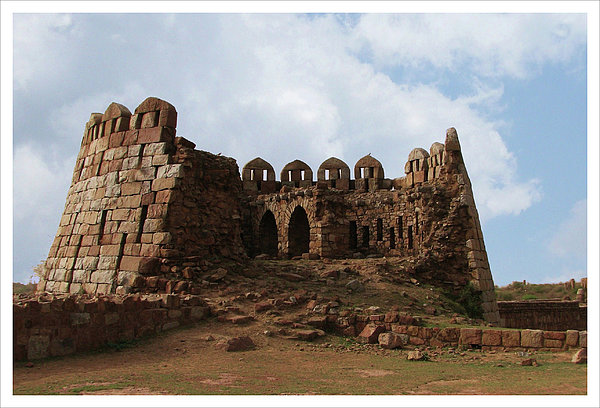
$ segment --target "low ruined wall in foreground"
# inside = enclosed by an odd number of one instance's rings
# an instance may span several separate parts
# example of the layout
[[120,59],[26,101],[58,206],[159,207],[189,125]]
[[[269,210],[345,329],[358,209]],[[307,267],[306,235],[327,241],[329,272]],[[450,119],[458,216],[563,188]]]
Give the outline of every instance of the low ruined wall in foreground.
[[56,296],[45,294],[38,296],[22,296],[13,298],[13,352],[15,361],[40,359],[46,357],[67,355],[72,353],[97,349],[106,345],[130,341],[205,319],[210,313],[210,309],[199,296],[189,295],[115,295],[98,297],[89,295]]
[[[107,345],[127,342],[206,319],[210,315],[220,315],[219,310],[212,310],[202,298],[196,295],[174,294],[94,295],[61,295],[44,294],[35,296],[21,295],[13,297],[13,352],[15,361],[36,359],[65,355],[102,348]],[[395,333],[405,348],[426,347],[449,347],[480,348],[484,350],[524,350],[557,351],[587,347],[587,332],[575,330],[557,331],[528,329],[522,330],[485,327],[423,327],[417,318],[396,312],[390,312],[385,314],[363,315],[345,312],[343,316],[332,314],[318,314],[308,317],[302,326],[308,326],[351,337],[363,342],[378,343],[380,334],[388,332]],[[252,321],[264,309],[262,302],[255,310],[254,316],[242,316],[245,321]],[[223,322],[232,321],[224,316],[219,316],[218,320]]]

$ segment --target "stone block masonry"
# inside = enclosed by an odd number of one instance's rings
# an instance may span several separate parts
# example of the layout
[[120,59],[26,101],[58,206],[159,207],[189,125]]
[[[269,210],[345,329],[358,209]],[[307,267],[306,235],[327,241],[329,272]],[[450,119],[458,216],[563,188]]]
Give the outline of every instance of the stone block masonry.
[[575,301],[536,300],[534,301],[506,301],[498,302],[499,311],[504,327],[515,328],[526,328],[548,330],[566,330],[570,329],[579,330],[585,330],[587,327],[587,306]]
[[123,343],[202,320],[210,316],[210,309],[200,297],[189,295],[136,295],[93,296],[89,295],[43,295],[35,297],[22,297],[13,299],[13,346],[14,360],[33,360],[47,357],[68,355],[77,352],[93,350],[109,344]]
[[227,257],[242,257],[243,253],[240,236],[240,215],[239,196],[241,189],[238,167],[233,159],[195,150],[193,143],[175,136],[177,114],[173,105],[156,98],[148,98],[131,114],[127,108],[113,102],[103,114],[93,114],[86,126],[64,212],[46,263],[47,275],[39,283],[38,290],[59,293],[123,294],[143,290],[144,275],[155,276],[168,272],[173,265],[181,264],[190,258]]
[[[409,154],[404,176],[392,179],[385,178],[382,164],[369,154],[356,162],[353,173],[344,162],[336,158],[326,159],[316,173],[305,163],[296,159],[284,167],[277,182],[273,167],[261,158],[252,159],[240,172],[234,159],[196,150],[195,144],[176,135],[177,113],[173,105],[157,98],[147,98],[132,113],[122,105],[113,102],[103,114],[93,113],[86,125],[64,211],[46,262],[46,276],[40,280],[37,291],[57,293],[122,294],[160,290],[166,292],[193,286],[193,268],[206,259],[233,259],[238,261],[263,254],[271,257],[309,259],[379,255],[403,258],[418,278],[457,292],[470,283],[478,294],[484,318],[496,324],[500,322],[492,277],[470,182],[464,163],[456,129],[448,128],[444,144],[435,142],[428,151],[418,147]],[[166,281],[181,282],[176,285],[155,285]]]

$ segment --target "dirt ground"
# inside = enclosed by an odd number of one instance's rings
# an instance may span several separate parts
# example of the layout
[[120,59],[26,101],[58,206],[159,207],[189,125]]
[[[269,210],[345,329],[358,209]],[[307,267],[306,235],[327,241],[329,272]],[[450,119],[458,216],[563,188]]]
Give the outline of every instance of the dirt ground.
[[[577,365],[569,362],[573,352],[525,354],[521,352],[482,352],[478,350],[425,349],[430,361],[407,361],[408,350],[385,350],[376,345],[359,344],[350,338],[327,335],[312,342],[284,338],[272,332],[269,327],[257,321],[244,326],[228,325],[210,319],[206,323],[161,334],[121,349],[113,349],[39,361],[30,366],[25,362],[14,363],[14,394],[36,395],[41,394],[90,395],[416,395],[485,395],[489,394],[576,395],[587,394],[587,364]],[[252,351],[228,352],[215,346],[219,340],[241,335],[249,335],[257,346]],[[539,366],[520,366],[521,360],[535,358]]]

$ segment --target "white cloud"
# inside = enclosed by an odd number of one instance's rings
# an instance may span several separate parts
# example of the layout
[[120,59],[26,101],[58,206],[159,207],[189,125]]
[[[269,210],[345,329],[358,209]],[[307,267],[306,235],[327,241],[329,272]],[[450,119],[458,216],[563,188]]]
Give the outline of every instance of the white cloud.
[[484,76],[508,76],[522,78],[529,76],[547,62],[559,63],[568,62],[576,52],[585,52],[586,34],[586,19],[584,14],[419,14],[369,14],[362,17],[354,29],[355,42],[354,47],[355,52],[366,49],[372,54],[374,62],[381,66],[395,65],[417,67],[427,63],[437,69],[456,71],[467,69]]
[[571,209],[568,217],[559,224],[555,232],[548,243],[548,249],[553,255],[557,257],[581,260],[585,261],[587,254],[587,200],[580,200],[575,203]]
[[[69,47],[67,41],[69,37],[64,35],[74,27],[71,15],[65,14],[21,14],[14,17],[14,34],[13,39],[15,52],[20,56],[14,60],[14,78],[15,90],[28,88],[27,84],[32,81],[39,82],[48,80],[50,75],[55,78],[69,70],[68,58],[71,54],[60,52],[65,48]],[[46,72],[44,76],[35,78],[41,69]],[[53,67],[49,71],[47,67]]]
[[587,271],[584,269],[578,269],[562,268],[560,275],[548,275],[543,278],[538,283],[555,283],[568,282],[571,278],[578,282],[583,278],[587,278]]
[[[48,164],[43,154],[29,145],[22,145],[15,148],[14,157],[14,197],[14,217],[17,222],[31,221],[33,219],[43,219],[47,217],[56,220],[60,218],[65,202],[66,193],[70,183],[75,160],[75,156],[69,158],[61,163]],[[48,228],[55,230],[58,225],[53,225]],[[58,191],[63,193],[58,195]]]

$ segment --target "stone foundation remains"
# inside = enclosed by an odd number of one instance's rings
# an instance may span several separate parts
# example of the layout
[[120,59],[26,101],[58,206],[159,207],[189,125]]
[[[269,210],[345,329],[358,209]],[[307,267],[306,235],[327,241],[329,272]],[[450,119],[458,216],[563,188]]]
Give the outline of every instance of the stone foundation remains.
[[499,301],[498,304],[500,316],[503,322],[503,327],[516,328],[527,328],[549,330],[565,330],[569,329],[582,330],[586,330],[587,326],[587,305],[583,305],[576,301],[533,300],[535,301]]
[[[201,321],[212,315],[217,315],[219,320],[233,324],[244,324],[255,319],[266,310],[264,303],[257,303],[255,315],[248,316],[220,316],[219,310],[212,310],[200,297],[191,295],[154,294],[106,295],[54,295],[45,294],[37,296],[16,296],[13,301],[13,352],[15,361],[32,360],[75,353],[128,342],[153,334]],[[382,333],[393,333],[402,348],[431,347],[437,348],[448,347],[475,348],[485,350],[524,350],[557,351],[587,347],[587,332],[575,330],[558,331],[538,330],[502,330],[493,328],[421,327],[415,317],[392,311],[384,314],[365,315],[347,312],[342,315],[314,314],[307,316],[304,326],[310,326],[343,335],[355,337],[360,341],[385,346]],[[305,307],[313,306],[310,300]]]
[[[385,178],[382,164],[368,154],[354,165],[354,180],[350,176],[350,169],[341,159],[329,158],[318,169],[316,182],[309,166],[297,159],[284,167],[277,182],[273,166],[258,157],[245,165],[240,175],[235,159],[196,150],[193,143],[176,135],[177,112],[171,104],[156,98],[148,98],[132,113],[124,106],[113,102],[103,114],[93,113],[86,126],[64,212],[46,263],[47,274],[39,283],[38,290],[55,293],[124,294],[135,292],[193,292],[194,270],[204,259],[225,258],[241,260],[248,256],[297,257],[316,259],[320,257],[395,256],[407,260],[420,279],[459,290],[470,282],[480,294],[484,317],[489,322],[500,323],[494,286],[469,178],[464,164],[456,131],[452,128],[446,132],[445,144],[434,142],[429,151],[419,148],[412,150],[405,166],[405,176],[393,179]],[[183,282],[169,286],[165,282]]]
[[13,346],[14,360],[31,360],[54,356],[59,356],[97,349],[106,345],[123,343],[202,320],[210,315],[210,309],[200,297],[188,295],[115,295],[96,297],[88,295],[75,295],[65,296],[43,295],[36,298],[18,299],[13,300]]

